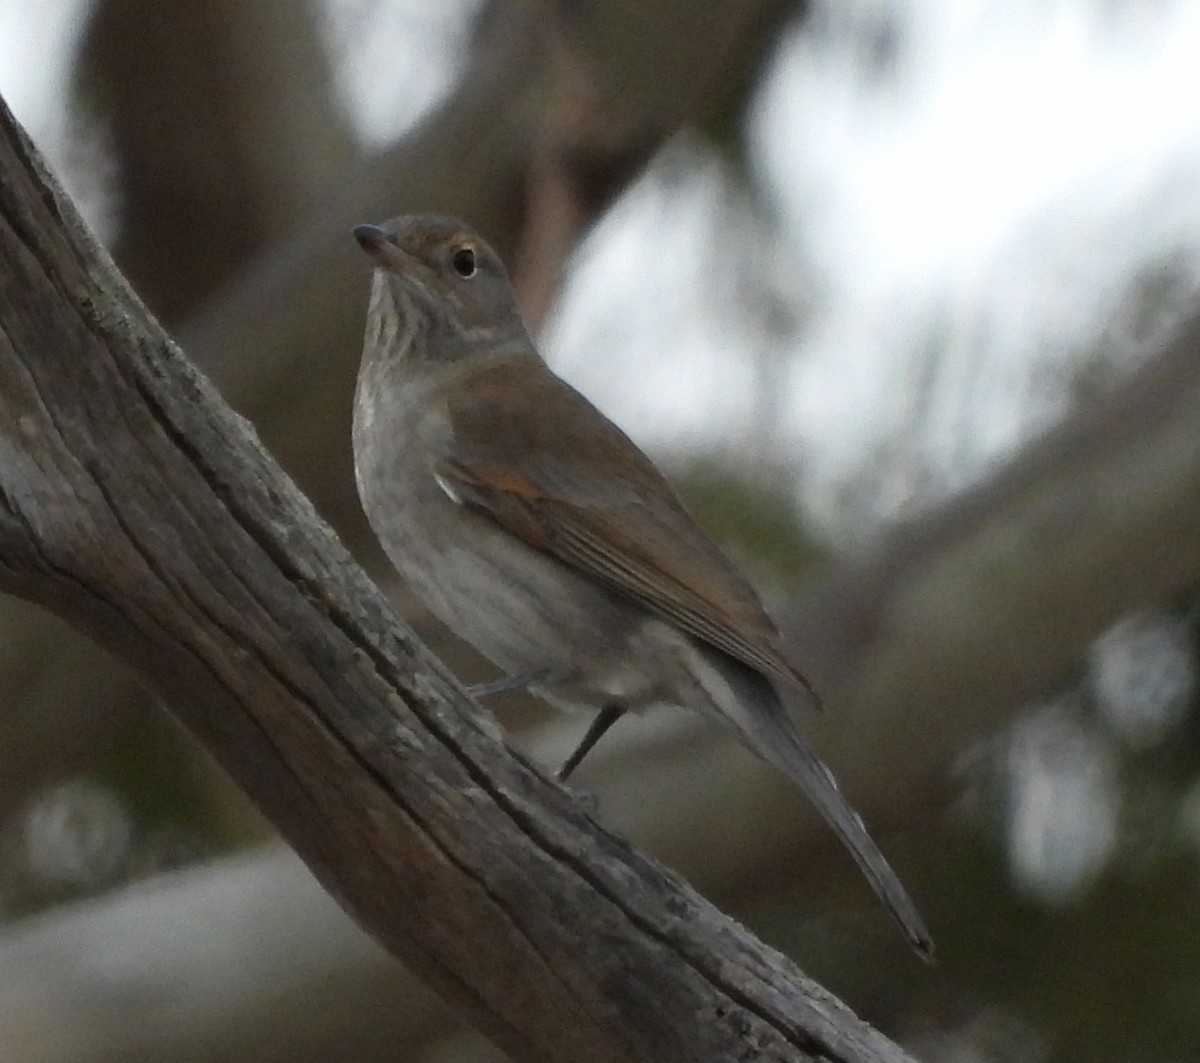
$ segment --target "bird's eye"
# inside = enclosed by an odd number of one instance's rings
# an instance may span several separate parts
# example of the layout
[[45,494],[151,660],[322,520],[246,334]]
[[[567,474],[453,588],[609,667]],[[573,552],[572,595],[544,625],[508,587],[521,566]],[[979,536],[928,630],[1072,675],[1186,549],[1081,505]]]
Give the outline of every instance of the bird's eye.
[[455,251],[452,257],[452,264],[455,271],[461,278],[470,278],[475,274],[477,269],[475,252],[470,246],[462,247]]

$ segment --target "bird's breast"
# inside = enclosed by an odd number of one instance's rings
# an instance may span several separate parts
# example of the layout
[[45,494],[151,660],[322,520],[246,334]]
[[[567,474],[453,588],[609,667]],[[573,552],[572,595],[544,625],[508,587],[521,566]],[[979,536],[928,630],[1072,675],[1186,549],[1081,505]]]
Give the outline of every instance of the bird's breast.
[[525,544],[487,516],[462,504],[455,492],[439,481],[427,441],[431,436],[420,412],[376,402],[360,388],[354,427],[356,479],[366,515],[385,552],[404,580],[442,622],[510,674],[547,670],[577,673],[610,670],[622,659],[630,632],[644,621],[644,614],[551,556]]

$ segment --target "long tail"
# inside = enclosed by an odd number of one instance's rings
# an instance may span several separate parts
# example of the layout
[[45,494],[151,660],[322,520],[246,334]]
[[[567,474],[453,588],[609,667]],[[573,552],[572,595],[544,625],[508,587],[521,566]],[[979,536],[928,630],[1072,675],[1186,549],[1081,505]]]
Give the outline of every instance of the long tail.
[[737,706],[722,706],[725,715],[748,745],[798,785],[850,852],[872,888],[900,926],[914,949],[924,958],[931,960],[934,946],[930,933],[902,883],[867,831],[862,820],[843,797],[832,773],[814,754],[797,731],[769,678],[717,650],[705,654],[731,685],[737,697]]

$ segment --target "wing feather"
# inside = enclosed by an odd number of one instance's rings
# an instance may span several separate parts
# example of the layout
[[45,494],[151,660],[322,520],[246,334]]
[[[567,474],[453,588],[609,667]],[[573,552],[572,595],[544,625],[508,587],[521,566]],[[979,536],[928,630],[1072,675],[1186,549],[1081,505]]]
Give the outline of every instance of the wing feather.
[[522,360],[499,363],[473,373],[470,387],[453,387],[446,402],[446,422],[433,443],[439,459],[433,471],[467,505],[486,514],[510,532],[710,645],[784,683],[802,687],[817,699],[806,679],[779,650],[779,633],[748,583],[687,512],[671,487],[634,443],[577,392],[538,363]]

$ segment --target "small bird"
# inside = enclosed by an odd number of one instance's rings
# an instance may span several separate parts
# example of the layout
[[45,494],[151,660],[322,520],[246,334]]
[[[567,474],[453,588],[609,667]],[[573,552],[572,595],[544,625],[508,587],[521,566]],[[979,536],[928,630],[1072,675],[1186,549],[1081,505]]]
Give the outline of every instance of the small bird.
[[780,636],[751,587],[691,517],[667,481],[639,448],[581,394],[549,370],[527,333],[502,261],[480,237],[455,219],[417,215],[354,228],[354,236],[375,265],[353,420],[355,474],[367,518],[393,564],[436,616],[500,668],[506,678],[472,691],[479,696],[524,688],[559,706],[592,709],[596,713],[582,741],[558,774],[565,780],[606,730],[626,712],[661,703],[690,707],[726,727],[799,786],[840,838],[917,952],[932,955],[932,939],[907,892],[826,769],[796,730],[781,699],[779,688],[812,688],[780,649]]

